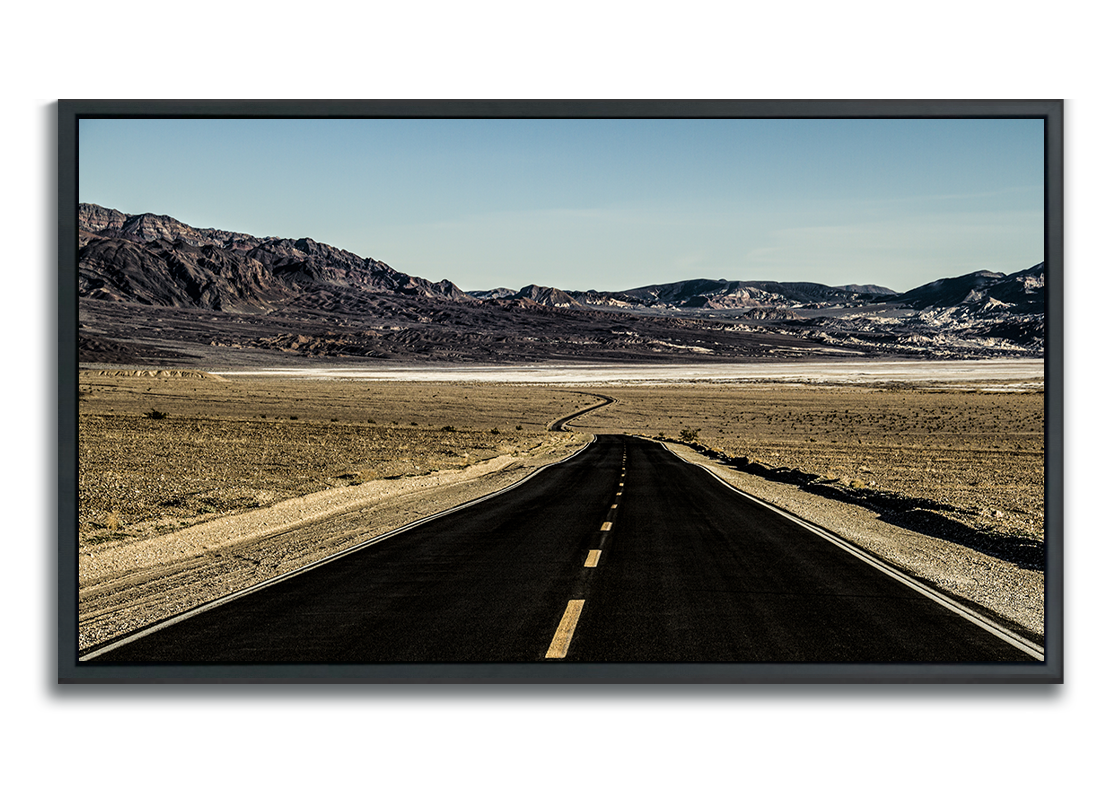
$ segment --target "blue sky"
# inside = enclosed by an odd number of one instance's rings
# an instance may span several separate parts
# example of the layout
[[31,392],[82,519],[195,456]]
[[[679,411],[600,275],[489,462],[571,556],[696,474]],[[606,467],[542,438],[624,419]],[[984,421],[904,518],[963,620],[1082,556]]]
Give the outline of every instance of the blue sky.
[[79,123],[79,199],[127,212],[167,214],[193,226],[246,232],[257,236],[308,237],[386,262],[400,271],[434,280],[447,278],[466,290],[534,283],[568,289],[613,290],[699,277],[812,281],[833,285],[874,283],[899,290],[981,269],[1012,272],[1034,265],[1043,258],[1043,121],[1027,119],[965,120],[397,120],[85,119]]

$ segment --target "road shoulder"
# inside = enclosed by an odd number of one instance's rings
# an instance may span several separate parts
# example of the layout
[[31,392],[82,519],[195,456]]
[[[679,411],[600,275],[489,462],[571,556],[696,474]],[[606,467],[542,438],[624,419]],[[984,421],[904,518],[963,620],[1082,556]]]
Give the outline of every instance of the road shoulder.
[[933,536],[929,536],[888,523],[870,509],[803,491],[796,485],[772,481],[740,471],[710,458],[683,444],[667,443],[668,448],[687,461],[705,468],[732,486],[828,530],[916,578],[931,584],[943,592],[987,610],[1021,630],[1024,634],[1041,641],[1044,631],[1044,606],[1045,574],[1042,570],[1024,569],[1012,563]]

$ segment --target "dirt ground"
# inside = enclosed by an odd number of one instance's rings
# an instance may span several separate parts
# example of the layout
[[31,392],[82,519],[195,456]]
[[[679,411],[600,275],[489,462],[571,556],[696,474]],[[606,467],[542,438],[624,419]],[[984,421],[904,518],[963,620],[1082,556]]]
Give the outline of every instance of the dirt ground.
[[[1044,401],[1041,389],[1007,392],[974,384],[967,387],[680,383],[676,385],[584,386],[300,380],[240,375],[223,378],[197,372],[83,372],[79,380],[79,645],[85,648],[320,558],[425,516],[501,489],[574,452],[596,433],[618,432],[690,442],[678,448],[739,486],[846,536],[920,577],[1041,636],[1044,628]],[[598,402],[597,393],[617,400],[570,423],[571,433],[546,432],[551,421]]]
[[546,440],[548,422],[599,400],[569,389],[399,383],[387,385],[330,381],[293,381],[266,377],[225,379],[196,372],[175,376],[138,376],[133,372],[100,373],[92,371],[81,374],[79,409],[79,540],[82,547],[173,532],[202,520],[253,509],[320,490],[466,468],[493,457],[528,453]]

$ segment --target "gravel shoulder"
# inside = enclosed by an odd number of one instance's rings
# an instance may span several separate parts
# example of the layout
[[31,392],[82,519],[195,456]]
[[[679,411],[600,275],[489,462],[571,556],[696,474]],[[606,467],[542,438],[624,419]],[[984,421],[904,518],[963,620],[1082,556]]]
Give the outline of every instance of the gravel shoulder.
[[870,509],[807,492],[793,484],[772,481],[740,471],[710,458],[683,444],[667,443],[668,447],[688,462],[702,466],[735,487],[830,531],[896,567],[954,597],[976,606],[1005,621],[1026,636],[1041,643],[1044,635],[1044,608],[1045,574],[1043,570],[1025,569],[1015,564],[933,536],[929,536],[888,523]]
[[503,455],[460,470],[447,470],[395,480],[382,480],[316,492],[241,514],[222,517],[169,534],[83,550],[79,557],[79,650],[84,650],[260,582],[297,569],[409,523],[509,487],[543,467],[569,457],[592,439],[586,434],[556,433],[528,455]]

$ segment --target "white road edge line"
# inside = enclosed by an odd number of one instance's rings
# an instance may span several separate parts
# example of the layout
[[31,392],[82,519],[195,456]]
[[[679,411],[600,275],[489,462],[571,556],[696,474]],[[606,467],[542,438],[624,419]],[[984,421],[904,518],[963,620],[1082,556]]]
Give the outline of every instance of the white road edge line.
[[820,526],[814,525],[792,513],[766,502],[736,487],[705,466],[690,462],[660,442],[663,447],[682,461],[707,472],[716,480],[733,491],[807,529],[957,614],[963,617],[1009,644],[1041,661],[1045,661],[1044,648],[1030,640],[992,622],[968,607],[933,589],[894,567],[870,555],[855,545]]
[[78,662],[89,660],[165,628],[262,589],[296,576],[441,517],[445,516],[503,494],[521,485],[548,468],[570,461],[591,446],[596,440],[595,434],[589,442],[569,456],[539,468],[522,479],[495,492],[482,496],[435,514],[424,517],[299,568],[221,597],[154,624],[137,632],[78,656]]

